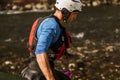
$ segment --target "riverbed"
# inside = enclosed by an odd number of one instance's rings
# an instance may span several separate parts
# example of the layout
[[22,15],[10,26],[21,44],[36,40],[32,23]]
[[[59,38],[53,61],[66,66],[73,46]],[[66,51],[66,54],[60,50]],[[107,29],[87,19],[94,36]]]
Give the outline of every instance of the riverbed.
[[[57,69],[64,72],[69,70],[73,73],[72,80],[120,80],[120,29],[120,6],[111,6],[107,5],[109,6],[91,7],[84,7],[82,12],[79,14],[78,19],[74,22],[70,24],[62,24],[66,27],[70,34],[72,38],[72,43],[71,48],[67,50],[71,56],[69,60],[65,61],[64,62],[64,58],[60,60],[55,62],[56,64],[56,69]],[[43,17],[53,13],[53,11],[40,12],[34,11],[28,11],[30,12],[14,13],[9,13],[11,14],[4,13],[0,14],[0,71],[15,75],[20,75],[20,72],[24,67],[28,65],[29,61],[29,54],[27,50],[27,43],[30,29],[31,29],[32,24],[37,18],[42,16]]]

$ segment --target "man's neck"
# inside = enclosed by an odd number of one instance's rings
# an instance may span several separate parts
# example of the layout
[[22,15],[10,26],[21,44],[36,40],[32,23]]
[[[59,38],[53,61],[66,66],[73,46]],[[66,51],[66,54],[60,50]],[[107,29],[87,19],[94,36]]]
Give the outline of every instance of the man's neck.
[[56,10],[54,14],[54,16],[58,18],[59,22],[62,23],[63,21],[62,15],[61,11],[57,10]]

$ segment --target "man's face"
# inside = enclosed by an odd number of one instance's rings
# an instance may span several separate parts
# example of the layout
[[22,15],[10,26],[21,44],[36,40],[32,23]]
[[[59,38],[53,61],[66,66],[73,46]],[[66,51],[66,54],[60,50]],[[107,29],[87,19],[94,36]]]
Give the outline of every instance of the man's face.
[[72,12],[70,15],[70,16],[67,21],[67,23],[70,23],[75,20],[78,14],[78,12]]

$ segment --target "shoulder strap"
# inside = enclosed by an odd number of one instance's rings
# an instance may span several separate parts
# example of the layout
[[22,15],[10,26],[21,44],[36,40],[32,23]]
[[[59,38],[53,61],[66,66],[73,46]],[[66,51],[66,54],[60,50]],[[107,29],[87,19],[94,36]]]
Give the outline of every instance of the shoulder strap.
[[33,24],[30,32],[28,44],[28,50],[31,52],[33,48],[33,40],[35,36],[35,33],[40,23],[42,18],[41,17],[37,19]]
[[55,19],[59,25],[61,30],[60,36],[59,37],[57,41],[52,45],[50,47],[56,54],[56,59],[59,59],[63,54],[66,55],[67,53],[66,54],[66,49],[69,48],[71,41],[71,39],[68,33],[67,31],[66,33],[66,30],[60,23],[58,19],[58,18],[53,15],[52,15]]
[[64,36],[65,40],[64,40],[66,48],[68,48],[70,46],[71,40],[71,39],[68,32],[66,30],[60,23],[57,17],[53,15],[52,15],[55,19],[59,25],[61,30],[61,34]]

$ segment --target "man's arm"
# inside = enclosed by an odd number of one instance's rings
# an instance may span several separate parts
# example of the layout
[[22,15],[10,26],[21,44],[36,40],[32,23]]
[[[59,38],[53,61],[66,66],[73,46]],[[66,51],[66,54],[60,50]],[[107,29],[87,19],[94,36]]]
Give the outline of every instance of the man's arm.
[[50,66],[48,58],[47,53],[40,53],[42,54],[37,54],[36,57],[38,63],[40,68],[44,75],[46,79],[47,80],[55,80],[51,69]]

